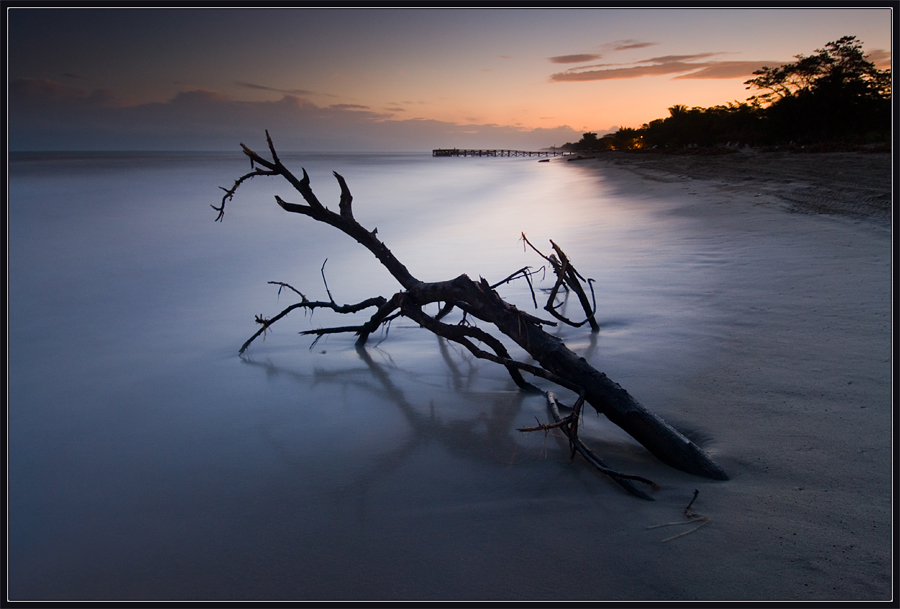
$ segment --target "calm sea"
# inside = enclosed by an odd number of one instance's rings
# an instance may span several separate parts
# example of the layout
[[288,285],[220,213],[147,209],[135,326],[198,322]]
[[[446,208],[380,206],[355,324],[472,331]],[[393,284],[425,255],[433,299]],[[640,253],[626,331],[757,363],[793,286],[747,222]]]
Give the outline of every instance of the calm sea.
[[[567,448],[551,435],[518,433],[517,428],[548,419],[543,399],[518,394],[504,372],[438,340],[408,321],[397,320],[361,354],[345,334],[312,341],[299,330],[350,323],[339,316],[295,311],[238,358],[238,347],[256,330],[254,315],[272,316],[296,300],[267,281],[286,281],[313,300],[327,299],[322,273],[340,305],[391,293],[399,287],[368,252],[342,233],[279,209],[273,196],[300,202],[286,183],[260,177],[241,186],[220,224],[211,206],[250,164],[239,154],[17,154],[10,159],[8,212],[9,594],[10,599],[192,599],[555,598],[559,591],[548,585],[577,549],[595,554],[615,539],[618,516],[642,507],[603,477],[568,459]],[[581,329],[558,329],[568,343],[653,409],[665,414],[665,383],[703,356],[702,341],[691,332],[711,316],[703,298],[716,276],[693,243],[689,223],[611,190],[599,170],[560,160],[433,158],[427,154],[283,154],[289,168],[305,167],[320,200],[336,210],[339,192],[332,170],[344,175],[354,196],[355,217],[382,239],[419,279],[433,282],[466,273],[495,282],[525,266],[540,267],[543,260],[523,248],[520,232],[548,253],[551,238],[565,250],[581,273],[596,280],[600,334]],[[643,450],[601,418],[589,417],[585,434],[603,439],[629,468],[648,459]],[[589,537],[561,541],[553,528],[559,519],[587,519]],[[526,283],[500,287],[501,294],[524,309],[533,307]],[[577,595],[592,596],[590,583],[581,582]]]

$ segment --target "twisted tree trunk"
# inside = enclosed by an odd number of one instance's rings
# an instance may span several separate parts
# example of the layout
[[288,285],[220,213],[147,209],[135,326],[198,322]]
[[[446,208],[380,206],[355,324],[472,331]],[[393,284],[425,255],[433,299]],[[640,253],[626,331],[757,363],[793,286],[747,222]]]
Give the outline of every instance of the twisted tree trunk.
[[[566,347],[562,341],[544,331],[543,326],[556,324],[529,314],[504,301],[484,278],[476,282],[464,274],[449,281],[425,283],[415,278],[410,272],[377,237],[377,229],[370,231],[353,219],[352,197],[343,177],[335,173],[341,189],[338,214],[329,210],[319,202],[309,185],[309,178],[304,169],[302,179],[298,179],[281,163],[267,131],[271,160],[265,159],[242,144],[243,151],[250,158],[252,171],[238,178],[230,189],[225,189],[217,220],[223,219],[226,204],[244,181],[257,176],[279,176],[287,180],[303,197],[305,204],[291,203],[276,195],[276,201],[285,211],[302,214],[334,227],[354,239],[374,255],[404,289],[389,298],[375,297],[354,305],[337,305],[329,295],[329,302],[313,302],[288,284],[273,282],[300,295],[302,300],[271,319],[256,318],[262,328],[241,347],[241,353],[273,323],[295,308],[328,308],[340,313],[350,313],[373,307],[376,311],[363,325],[311,330],[305,333],[319,336],[340,332],[353,332],[358,336],[357,343],[361,347],[379,326],[402,314],[435,334],[462,345],[477,357],[505,366],[516,384],[524,390],[545,393],[555,406],[555,398],[526,381],[521,372],[545,379],[573,391],[633,437],[663,462],[688,473],[719,480],[727,479],[725,472],[699,447],[658,416],[644,408],[624,389]],[[551,263],[558,279],[545,309],[562,322],[577,326],[589,322],[593,330],[599,328],[580,283],[580,276],[560,248],[554,243],[555,256],[542,256]],[[486,331],[466,324],[450,325],[441,321],[455,307],[466,315],[491,324],[522,348],[541,365],[535,366],[514,360],[499,339]],[[559,288],[574,290],[587,315],[584,322],[575,323],[558,314],[553,302]],[[562,422],[574,448],[577,437],[578,408]],[[649,497],[626,482],[632,479],[649,482],[641,478],[603,469],[594,464],[639,496]],[[424,306],[433,303],[444,303],[437,315],[426,315]],[[520,275],[529,278],[528,269],[522,269],[505,281]],[[483,350],[476,343],[485,344],[490,351]]]

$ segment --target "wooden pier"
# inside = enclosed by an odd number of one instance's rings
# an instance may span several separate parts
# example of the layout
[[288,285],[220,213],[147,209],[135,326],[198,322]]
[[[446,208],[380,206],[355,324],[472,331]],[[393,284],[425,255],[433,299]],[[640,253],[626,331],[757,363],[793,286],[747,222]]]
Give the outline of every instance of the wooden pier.
[[556,149],[537,151],[503,150],[501,149],[433,149],[433,157],[471,156],[482,157],[545,157],[568,156],[575,153]]

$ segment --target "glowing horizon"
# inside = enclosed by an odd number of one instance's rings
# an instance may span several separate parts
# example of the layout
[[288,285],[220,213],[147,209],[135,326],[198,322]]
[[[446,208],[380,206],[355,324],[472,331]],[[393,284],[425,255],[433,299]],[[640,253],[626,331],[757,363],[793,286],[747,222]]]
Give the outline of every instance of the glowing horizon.
[[757,68],[789,62],[845,35],[855,35],[877,66],[891,65],[891,8],[859,9],[333,9],[15,9],[8,10],[8,51],[11,148],[26,148],[60,142],[121,146],[126,142],[190,142],[188,131],[214,146],[212,136],[272,126],[307,134],[308,143],[339,149],[370,148],[382,140],[389,148],[442,146],[495,137],[494,147],[512,147],[516,141],[559,145],[585,131],[606,132],[621,126],[634,127],[668,115],[667,108],[676,104],[707,107],[746,99],[752,94],[743,84]]

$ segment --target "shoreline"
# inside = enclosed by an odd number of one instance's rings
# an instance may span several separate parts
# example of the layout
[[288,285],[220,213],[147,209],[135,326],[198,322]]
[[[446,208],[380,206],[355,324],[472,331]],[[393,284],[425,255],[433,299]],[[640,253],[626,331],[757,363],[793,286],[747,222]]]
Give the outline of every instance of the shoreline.
[[[707,337],[706,360],[681,381],[666,387],[672,413],[701,427],[710,437],[710,453],[732,478],[725,483],[694,483],[702,490],[696,507],[715,520],[706,531],[678,544],[688,552],[678,557],[700,572],[671,599],[702,598],[713,600],[888,600],[891,595],[892,374],[891,369],[891,154],[758,152],[718,155],[663,155],[620,152],[577,164],[596,173],[605,189],[653,209],[660,221],[688,221],[694,229],[690,245],[706,261],[711,285],[696,287],[710,313],[697,333],[684,337],[689,342]],[[672,574],[664,563],[651,576],[660,580]]]
[[[605,152],[595,156],[596,163],[624,168],[647,180],[660,182],[709,181],[711,186],[730,192],[751,191],[754,198],[763,197],[776,199],[790,212],[846,216],[851,218],[871,220],[883,226],[890,226],[892,214],[892,155],[888,152],[804,152],[747,149],[731,153]],[[580,163],[589,167],[591,163]]]

